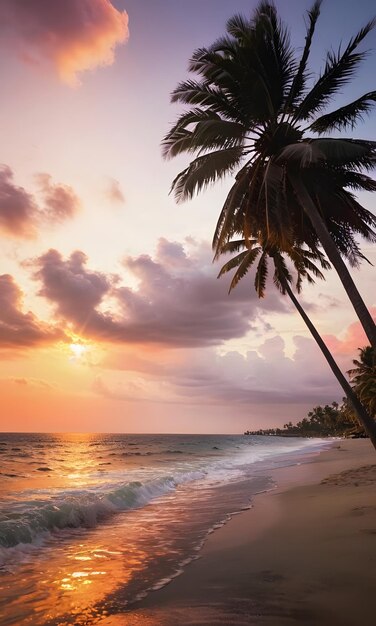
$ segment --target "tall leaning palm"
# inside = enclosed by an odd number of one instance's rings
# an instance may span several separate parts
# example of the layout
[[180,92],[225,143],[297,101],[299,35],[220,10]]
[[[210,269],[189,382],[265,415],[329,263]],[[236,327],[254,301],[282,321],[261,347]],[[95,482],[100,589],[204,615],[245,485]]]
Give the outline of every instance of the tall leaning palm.
[[257,239],[267,233],[268,242],[283,252],[295,245],[314,251],[320,244],[338,274],[360,320],[371,345],[376,348],[376,326],[351,277],[344,260],[355,266],[364,259],[357,240],[359,234],[369,241],[375,241],[376,218],[356,200],[355,191],[376,191],[376,182],[368,175],[376,161],[376,142],[359,139],[321,137],[334,131],[350,129],[376,104],[376,91],[369,92],[350,103],[326,114],[324,110],[334,97],[351,79],[366,55],[357,49],[375,24],[372,20],[353,37],[342,52],[328,52],[325,66],[318,80],[309,88],[308,58],[321,3],[317,0],[308,14],[309,19],[305,45],[300,60],[290,45],[288,33],[278,18],[275,7],[268,2],[261,2],[250,20],[236,15],[227,23],[227,34],[208,48],[201,48],[194,53],[189,68],[199,79],[181,82],[172,94],[172,101],[190,105],[164,138],[164,156],[169,158],[185,152],[194,156],[189,166],[174,179],[172,188],[178,201],[189,198],[209,184],[229,174],[237,174],[220,214],[213,242],[216,251],[241,226],[245,239]]
[[[239,281],[256,265],[254,285],[260,299],[264,296],[270,261],[273,265],[273,281],[275,285],[283,295],[287,294],[301,316],[346,395],[348,406],[350,406],[354,415],[367,433],[376,450],[376,420],[371,416],[375,414],[376,402],[376,396],[373,395],[372,406],[369,399],[375,391],[374,369],[374,361],[366,350],[361,351],[361,363],[353,361],[359,368],[350,372],[357,384],[353,388],[344,376],[319,333],[301,305],[292,288],[292,276],[287,264],[286,259],[295,271],[297,276],[296,285],[297,292],[300,293],[303,280],[313,283],[315,278],[324,278],[316,263],[320,264],[321,268],[328,269],[328,264],[323,254],[318,250],[313,253],[296,246],[291,248],[287,253],[283,254],[275,247],[260,243],[255,240],[238,239],[227,242],[217,252],[217,257],[230,254],[236,254],[222,266],[219,277],[235,269],[229,291],[236,287]],[[370,360],[372,360],[372,372],[370,368]],[[361,402],[364,398],[368,402]],[[368,348],[371,353],[373,348]]]

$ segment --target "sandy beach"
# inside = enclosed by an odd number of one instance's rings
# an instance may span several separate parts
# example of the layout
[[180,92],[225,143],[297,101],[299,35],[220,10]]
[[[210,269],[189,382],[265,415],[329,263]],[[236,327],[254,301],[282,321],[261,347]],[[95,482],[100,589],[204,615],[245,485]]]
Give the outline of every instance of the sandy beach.
[[183,573],[164,588],[151,594],[127,614],[111,618],[102,624],[172,625],[227,624],[266,626],[290,626],[301,624],[312,626],[372,626],[375,622],[373,595],[376,588],[376,455],[368,440],[335,441],[332,448],[310,459],[308,463],[274,471],[273,476],[278,488],[256,496],[251,509],[236,516],[209,537],[199,559],[190,564]]

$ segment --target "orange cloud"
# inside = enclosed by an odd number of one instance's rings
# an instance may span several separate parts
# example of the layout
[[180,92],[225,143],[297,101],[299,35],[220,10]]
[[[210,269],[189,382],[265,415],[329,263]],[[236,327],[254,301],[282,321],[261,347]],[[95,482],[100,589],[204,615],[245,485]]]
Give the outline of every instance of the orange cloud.
[[7,41],[16,46],[22,58],[35,63],[47,59],[53,62],[61,79],[71,85],[79,84],[78,74],[102,66],[111,65],[114,61],[115,47],[125,42],[129,36],[127,12],[116,9],[109,0],[64,0],[64,2],[40,0],[2,0],[0,11],[1,28],[5,33]]

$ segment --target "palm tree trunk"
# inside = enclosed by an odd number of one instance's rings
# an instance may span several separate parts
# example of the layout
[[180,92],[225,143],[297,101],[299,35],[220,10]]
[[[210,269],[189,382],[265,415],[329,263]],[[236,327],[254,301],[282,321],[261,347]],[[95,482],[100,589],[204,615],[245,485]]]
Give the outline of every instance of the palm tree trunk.
[[325,223],[301,180],[298,175],[291,175],[290,178],[297,193],[298,199],[303,209],[308,216],[330,261],[336,270],[339,277],[349,297],[370,343],[372,347],[376,350],[376,326],[373,319],[356,287],[352,278],[331,236]]
[[306,324],[310,332],[321,350],[338,382],[341,386],[359,421],[362,425],[376,450],[376,422],[367,412],[343,374],[317,330],[295,296],[287,280],[283,282],[283,286],[301,316]]

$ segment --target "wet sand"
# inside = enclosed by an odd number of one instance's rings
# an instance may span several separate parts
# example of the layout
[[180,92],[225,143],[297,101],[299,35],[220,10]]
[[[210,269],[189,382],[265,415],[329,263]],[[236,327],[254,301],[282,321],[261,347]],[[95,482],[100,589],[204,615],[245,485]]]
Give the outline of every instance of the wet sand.
[[164,588],[151,594],[128,612],[101,622],[102,626],[128,625],[149,626],[202,625],[295,626],[302,624],[309,626],[373,626],[376,622],[374,597],[376,587],[376,453],[367,439],[334,442],[333,448],[315,457],[308,464],[275,470],[273,476],[279,486],[270,492],[256,496],[251,509],[236,516],[227,524],[209,537],[199,559],[190,564],[181,575]]

